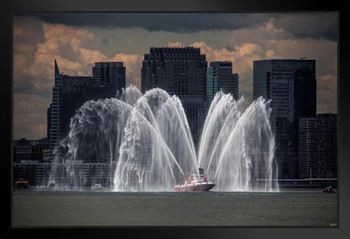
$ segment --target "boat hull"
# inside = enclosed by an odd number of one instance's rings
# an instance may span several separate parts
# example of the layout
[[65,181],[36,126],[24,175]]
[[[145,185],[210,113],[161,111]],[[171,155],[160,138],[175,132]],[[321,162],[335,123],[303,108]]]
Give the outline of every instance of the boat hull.
[[175,187],[175,191],[181,192],[202,191],[208,191],[212,189],[215,185],[216,184],[207,183],[209,184],[202,184],[188,185],[184,185]]

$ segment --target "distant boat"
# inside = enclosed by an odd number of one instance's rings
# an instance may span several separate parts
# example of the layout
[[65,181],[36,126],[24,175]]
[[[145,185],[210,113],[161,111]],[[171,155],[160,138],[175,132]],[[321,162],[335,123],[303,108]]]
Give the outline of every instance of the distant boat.
[[324,190],[323,188],[323,192],[328,193],[335,193],[336,191],[330,186],[326,187]]
[[24,178],[19,178],[15,183],[15,188],[28,188],[30,186],[28,181],[23,179]]
[[103,190],[103,188],[101,184],[93,184],[91,188],[91,190],[96,191]]
[[199,178],[195,173],[189,174],[189,175],[185,180],[184,184],[175,186],[175,191],[181,192],[186,191],[208,191],[215,187],[215,184],[216,183],[207,181],[207,177],[204,174],[204,170],[201,168],[199,168]]

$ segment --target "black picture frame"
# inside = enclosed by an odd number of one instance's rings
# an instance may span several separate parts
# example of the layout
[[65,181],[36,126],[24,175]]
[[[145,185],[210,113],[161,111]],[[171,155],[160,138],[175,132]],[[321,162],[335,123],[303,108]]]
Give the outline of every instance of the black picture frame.
[[[305,0],[281,1],[273,0],[262,1],[256,0],[234,1],[230,0],[181,0],[173,1],[151,0],[146,1],[134,0],[123,1],[109,0],[20,0],[0,0],[1,34],[1,58],[2,78],[1,85],[2,107],[6,114],[2,118],[6,124],[10,123],[10,126],[3,124],[3,129],[8,129],[3,134],[5,145],[3,152],[1,164],[2,168],[1,178],[4,186],[2,190],[3,204],[2,221],[1,237],[12,238],[28,237],[33,238],[102,238],[113,237],[174,238],[192,237],[205,238],[285,238],[309,238],[327,239],[350,238],[350,165],[348,141],[350,116],[347,104],[349,97],[347,92],[349,88],[349,73],[350,69],[347,58],[349,54],[349,33],[345,23],[350,21],[350,1],[334,1],[330,2]],[[130,227],[68,228],[13,228],[11,223],[12,187],[11,173],[12,167],[11,163],[12,127],[12,13],[56,12],[242,12],[308,12],[310,11],[330,11],[337,12],[339,17],[338,66],[338,180],[339,223],[337,227],[331,228],[307,227]]]

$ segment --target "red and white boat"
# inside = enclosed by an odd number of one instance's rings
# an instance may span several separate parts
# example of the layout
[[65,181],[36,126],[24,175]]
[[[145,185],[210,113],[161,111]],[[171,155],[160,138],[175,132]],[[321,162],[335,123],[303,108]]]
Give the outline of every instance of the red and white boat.
[[205,174],[204,175],[204,170],[201,168],[199,168],[199,177],[194,173],[190,174],[185,180],[184,184],[175,186],[175,191],[180,191],[178,192],[187,191],[208,191],[212,189],[215,185],[215,184],[216,183],[207,181],[207,178]]

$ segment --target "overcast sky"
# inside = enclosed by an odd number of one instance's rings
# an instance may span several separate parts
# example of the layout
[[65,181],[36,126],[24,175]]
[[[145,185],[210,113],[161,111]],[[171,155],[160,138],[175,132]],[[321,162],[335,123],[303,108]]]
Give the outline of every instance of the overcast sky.
[[127,85],[133,84],[140,88],[140,75],[143,56],[153,46],[192,46],[201,48],[201,52],[206,54],[207,61],[232,61],[234,71],[240,75],[240,96],[252,97],[252,66],[254,60],[267,59],[296,59],[303,57],[316,60],[317,94],[317,113],[337,112],[337,54],[338,22],[337,13],[268,13],[223,14],[201,13],[142,14],[118,13],[89,14],[83,13],[63,13],[59,14],[44,14],[18,15],[14,16],[13,39],[13,106],[14,140],[23,137],[30,139],[46,138],[46,111],[51,101],[54,78],[54,59],[57,59],[60,70],[63,74],[84,76],[91,75],[91,66],[98,61],[123,61],[126,67]]

